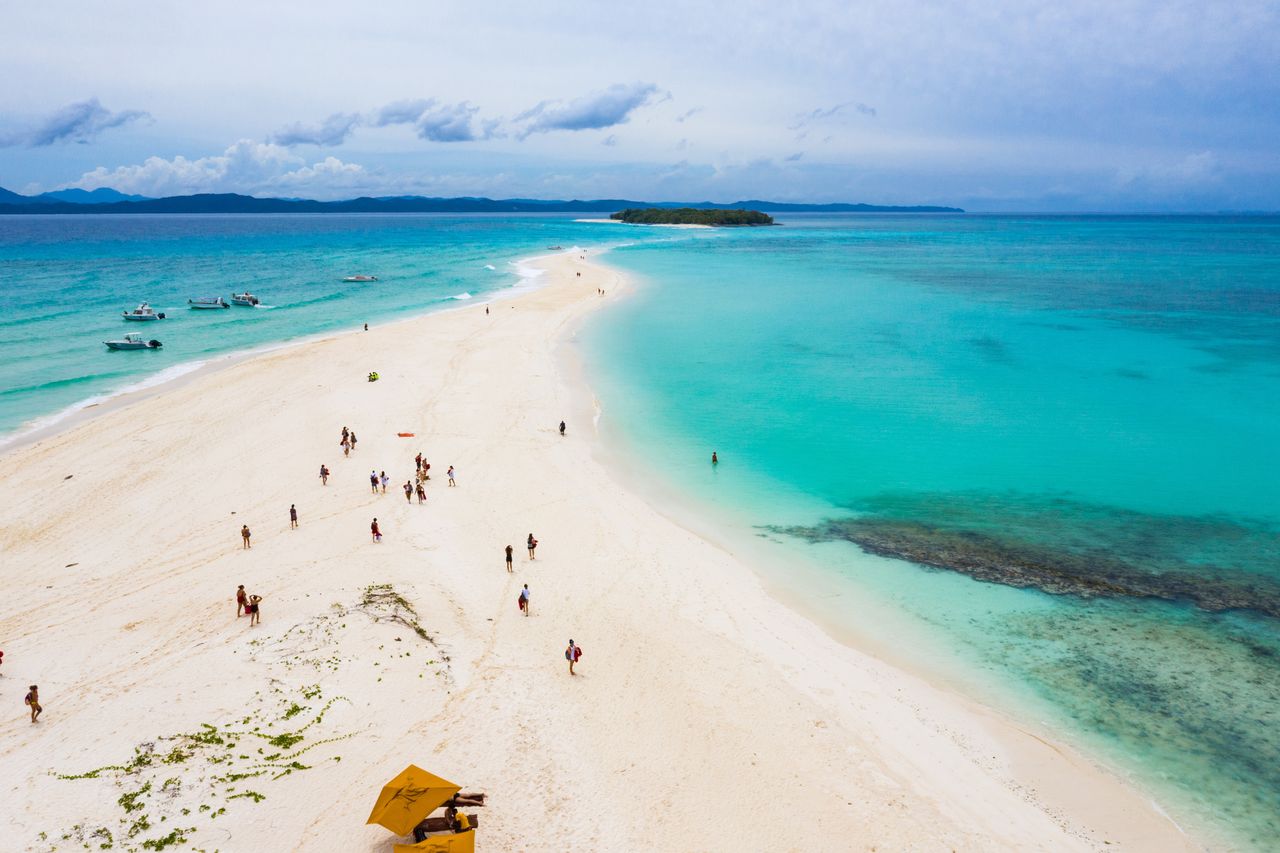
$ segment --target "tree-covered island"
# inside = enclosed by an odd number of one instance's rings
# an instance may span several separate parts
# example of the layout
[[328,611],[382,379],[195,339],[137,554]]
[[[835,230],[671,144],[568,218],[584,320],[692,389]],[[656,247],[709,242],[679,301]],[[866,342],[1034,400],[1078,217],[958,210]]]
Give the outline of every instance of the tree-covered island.
[[705,209],[684,207],[686,208],[630,208],[611,214],[610,218],[632,224],[665,225],[699,225],[715,227],[774,225],[774,220],[770,215],[754,210],[730,209]]

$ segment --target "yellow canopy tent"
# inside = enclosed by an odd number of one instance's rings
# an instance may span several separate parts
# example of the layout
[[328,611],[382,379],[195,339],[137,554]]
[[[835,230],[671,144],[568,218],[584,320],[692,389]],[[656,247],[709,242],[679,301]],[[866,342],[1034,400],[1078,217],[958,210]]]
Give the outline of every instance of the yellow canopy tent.
[[[411,764],[396,777],[385,785],[368,819],[366,824],[379,824],[399,835],[409,835],[417,825],[433,811],[460,791],[461,787]],[[452,848],[439,848],[446,851]]]
[[422,853],[426,851],[430,853],[474,853],[475,847],[475,831],[468,831],[462,833],[432,836],[417,844],[396,844],[392,853]]

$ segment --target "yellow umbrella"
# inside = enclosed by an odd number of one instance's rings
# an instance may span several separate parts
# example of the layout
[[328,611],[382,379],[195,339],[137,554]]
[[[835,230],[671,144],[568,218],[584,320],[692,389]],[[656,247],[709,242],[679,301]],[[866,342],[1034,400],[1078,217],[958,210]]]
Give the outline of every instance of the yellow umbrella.
[[421,853],[426,850],[430,853],[474,853],[475,845],[475,831],[468,831],[463,833],[432,836],[416,844],[395,844],[392,853]]
[[461,787],[411,764],[396,777],[384,786],[366,824],[379,824],[399,835],[407,835],[429,814],[460,791]]

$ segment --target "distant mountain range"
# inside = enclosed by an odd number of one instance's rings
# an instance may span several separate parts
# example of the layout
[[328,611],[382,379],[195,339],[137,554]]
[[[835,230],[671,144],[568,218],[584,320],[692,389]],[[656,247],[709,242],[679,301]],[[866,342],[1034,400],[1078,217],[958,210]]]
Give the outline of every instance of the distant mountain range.
[[491,213],[530,212],[610,213],[628,208],[649,207],[676,208],[743,209],[778,212],[877,213],[963,213],[959,208],[936,206],[890,206],[859,204],[801,204],[748,200],[725,204],[709,202],[649,202],[619,199],[573,200],[493,199],[472,197],[432,198],[419,196],[369,197],[327,202],[303,199],[259,198],[237,194],[202,194],[156,198],[124,194],[106,187],[93,190],[68,189],[27,197],[0,187],[0,214],[73,214],[226,213],[475,212]]

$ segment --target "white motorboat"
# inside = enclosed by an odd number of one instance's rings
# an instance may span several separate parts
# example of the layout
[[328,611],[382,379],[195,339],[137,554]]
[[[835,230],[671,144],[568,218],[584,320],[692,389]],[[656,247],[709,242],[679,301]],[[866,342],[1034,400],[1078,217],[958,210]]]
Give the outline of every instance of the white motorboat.
[[209,309],[230,308],[229,304],[220,297],[213,297],[190,299],[187,301],[191,309]]
[[164,319],[166,315],[162,312],[158,313],[153,310],[147,302],[142,302],[136,308],[131,311],[122,312],[125,320],[138,321],[151,321]]
[[150,340],[144,339],[141,335],[134,333],[125,334],[122,340],[106,341],[102,342],[111,350],[120,350],[154,349],[162,347],[161,341],[152,339]]
[[247,292],[241,293],[233,293],[231,296],[231,302],[236,305],[250,307],[255,307],[259,305],[259,301],[257,297]]
[[343,278],[343,282],[374,282],[378,281],[377,276],[369,275],[351,275]]

